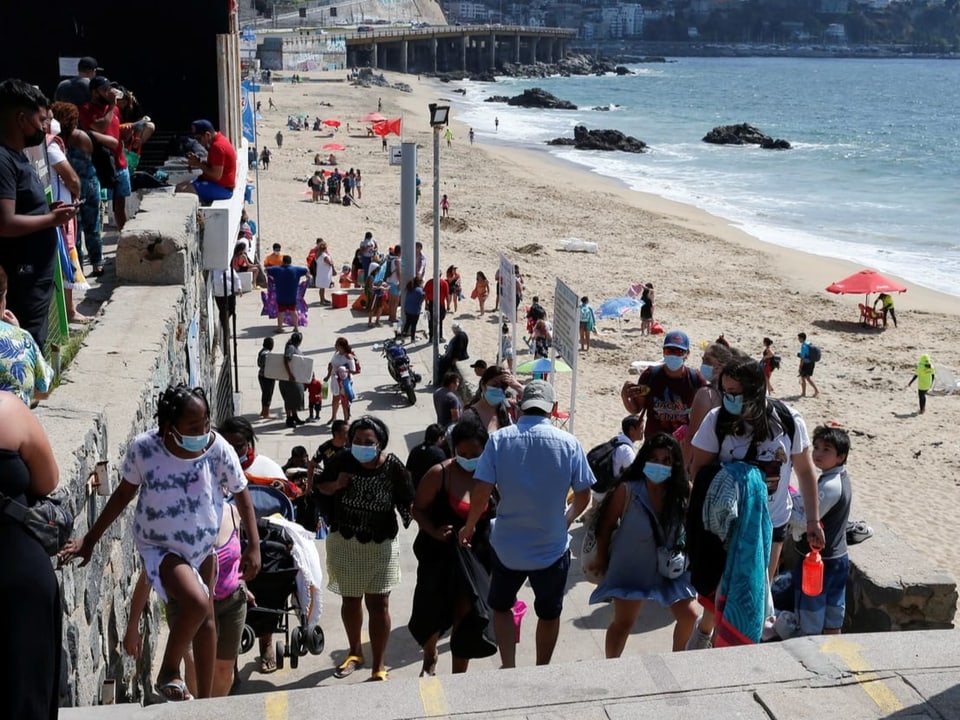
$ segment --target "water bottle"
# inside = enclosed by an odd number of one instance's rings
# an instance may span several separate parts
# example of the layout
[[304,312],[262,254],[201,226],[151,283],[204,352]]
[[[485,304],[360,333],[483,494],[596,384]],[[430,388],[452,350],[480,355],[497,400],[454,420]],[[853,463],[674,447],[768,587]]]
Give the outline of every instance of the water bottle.
[[817,596],[821,594],[823,590],[823,582],[824,566],[818,549],[812,549],[804,558],[802,568],[802,580],[801,584],[802,592],[808,596]]

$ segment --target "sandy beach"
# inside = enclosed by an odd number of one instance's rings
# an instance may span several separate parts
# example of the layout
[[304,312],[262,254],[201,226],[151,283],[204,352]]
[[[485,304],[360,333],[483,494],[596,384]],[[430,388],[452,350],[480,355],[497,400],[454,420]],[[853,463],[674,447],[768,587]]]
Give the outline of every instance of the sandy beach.
[[[501,252],[520,265],[526,282],[525,299],[537,294],[551,315],[557,277],[594,303],[623,295],[632,282],[653,282],[657,292],[656,317],[666,329],[683,329],[691,336],[691,366],[700,366],[700,346],[723,333],[729,342],[759,358],[763,336],[771,337],[784,362],[772,379],[778,397],[799,409],[809,428],[835,421],[850,431],[853,445],[848,465],[855,493],[853,518],[884,522],[942,569],[960,578],[960,548],[940,548],[946,527],[960,514],[960,456],[952,429],[960,423],[960,396],[930,396],[926,414],[919,416],[915,387],[905,389],[920,354],[929,352],[936,366],[955,369],[960,349],[957,333],[960,299],[907,284],[909,292],[895,297],[900,327],[882,332],[859,327],[857,305],[862,296],[833,296],[823,288],[863,266],[771,246],[698,209],[626,189],[616,182],[556,160],[543,150],[469,144],[466,127],[457,124],[454,106],[452,145],[441,147],[441,191],[450,197],[450,217],[441,231],[441,266],[458,265],[467,298],[444,326],[460,320],[470,337],[470,357],[495,361],[498,331],[495,315],[479,316],[477,303],[468,298],[478,269],[492,279]],[[327,239],[336,265],[349,262],[365,230],[371,230],[382,248],[400,242],[400,167],[390,167],[379,138],[367,138],[358,119],[382,103],[383,115],[404,118],[404,140],[418,142],[423,195],[417,210],[417,238],[425,243],[432,269],[432,139],[426,116],[428,103],[452,98],[455,86],[387,73],[389,80],[411,83],[414,93],[348,86],[345,82],[277,83],[259,97],[265,109],[271,96],[279,109],[263,110],[257,133],[274,154],[268,171],[260,172],[259,222],[265,247],[278,240],[301,264],[317,236]],[[633,361],[659,359],[661,337],[641,337],[639,319],[601,321],[591,350],[579,356],[576,407],[576,435],[587,449],[615,434],[624,411],[618,394]],[[305,180],[314,172],[313,156],[331,141],[347,146],[338,156],[340,170],[362,168],[363,186],[358,208],[312,204]],[[821,396],[799,398],[796,335],[803,330],[824,352],[815,376]],[[287,131],[287,113],[340,119],[343,124],[337,134]],[[559,252],[560,239],[587,239],[599,245],[597,254]],[[559,377],[558,392],[563,410],[570,406],[570,375]],[[330,348],[334,338],[313,337],[307,327],[304,346]],[[433,407],[423,406],[423,426],[434,420]],[[285,136],[280,150],[274,137],[279,128]]]

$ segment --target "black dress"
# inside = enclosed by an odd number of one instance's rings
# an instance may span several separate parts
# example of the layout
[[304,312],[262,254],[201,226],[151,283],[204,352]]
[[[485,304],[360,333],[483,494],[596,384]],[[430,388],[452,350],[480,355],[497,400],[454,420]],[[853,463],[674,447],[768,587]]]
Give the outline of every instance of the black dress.
[[[452,626],[455,606],[459,597],[465,596],[475,604],[477,599],[465,580],[457,554],[457,534],[448,542],[441,542],[421,530],[414,541],[413,549],[418,561],[417,580],[408,628],[414,638],[421,646],[435,633],[445,634]],[[454,510],[447,486],[447,467],[442,472],[441,489],[427,513],[435,528],[450,524],[456,532],[465,524],[465,519]],[[490,556],[489,535],[492,508],[478,522],[471,544],[472,551],[489,578]],[[462,624],[458,632],[482,632],[485,628]],[[451,638],[451,645],[468,646],[473,644],[465,639]],[[461,657],[483,657],[491,653],[465,653]],[[485,604],[486,592],[478,599]]]
[[[0,695],[3,705],[0,715],[19,720],[48,720],[57,718],[61,665],[61,602],[58,584],[50,559],[39,542],[16,521],[0,514],[0,635],[5,646],[0,661]],[[0,449],[0,492],[21,503],[28,503],[27,492],[30,481],[28,469],[17,452]]]

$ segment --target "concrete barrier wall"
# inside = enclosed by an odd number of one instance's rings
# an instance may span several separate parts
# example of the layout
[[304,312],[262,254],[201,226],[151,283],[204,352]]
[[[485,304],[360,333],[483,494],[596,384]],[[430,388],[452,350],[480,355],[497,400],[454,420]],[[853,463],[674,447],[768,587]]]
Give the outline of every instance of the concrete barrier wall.
[[[36,411],[50,439],[60,471],[60,483],[76,516],[76,536],[85,533],[108,501],[87,484],[98,460],[108,460],[111,486],[115,488],[126,446],[135,435],[153,427],[157,395],[170,384],[192,378],[207,389],[213,404],[213,347],[209,331],[209,303],[199,260],[195,198],[174,197],[169,192],[159,191],[144,196],[138,216],[129,221],[117,248],[120,277],[136,278],[136,284],[118,286],[80,351],[66,371],[62,383]],[[66,705],[97,705],[103,680],[115,680],[118,703],[142,698],[144,685],[152,683],[150,661],[154,653],[159,622],[154,602],[145,626],[143,653],[138,662],[123,654],[121,645],[126,626],[131,595],[140,569],[139,557],[131,539],[133,503],[98,544],[90,564],[83,569],[74,564],[58,572],[61,582],[64,616],[63,638],[64,658],[60,701]],[[187,352],[191,323],[195,323],[198,352]]]

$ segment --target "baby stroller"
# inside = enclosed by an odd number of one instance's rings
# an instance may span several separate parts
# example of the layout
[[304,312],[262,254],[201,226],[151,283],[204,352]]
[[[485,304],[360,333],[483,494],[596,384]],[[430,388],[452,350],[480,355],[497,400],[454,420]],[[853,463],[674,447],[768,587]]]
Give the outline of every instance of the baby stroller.
[[[254,506],[260,538],[261,569],[257,577],[247,583],[256,600],[256,606],[249,607],[241,642],[241,654],[252,649],[258,637],[275,633],[284,637],[276,643],[277,668],[282,668],[287,657],[291,668],[298,668],[300,656],[321,654],[324,647],[324,634],[319,622],[322,606],[321,588],[322,570],[313,535],[294,522],[293,504],[282,492],[270,486],[247,485]],[[290,629],[290,614],[296,614],[299,625]]]

